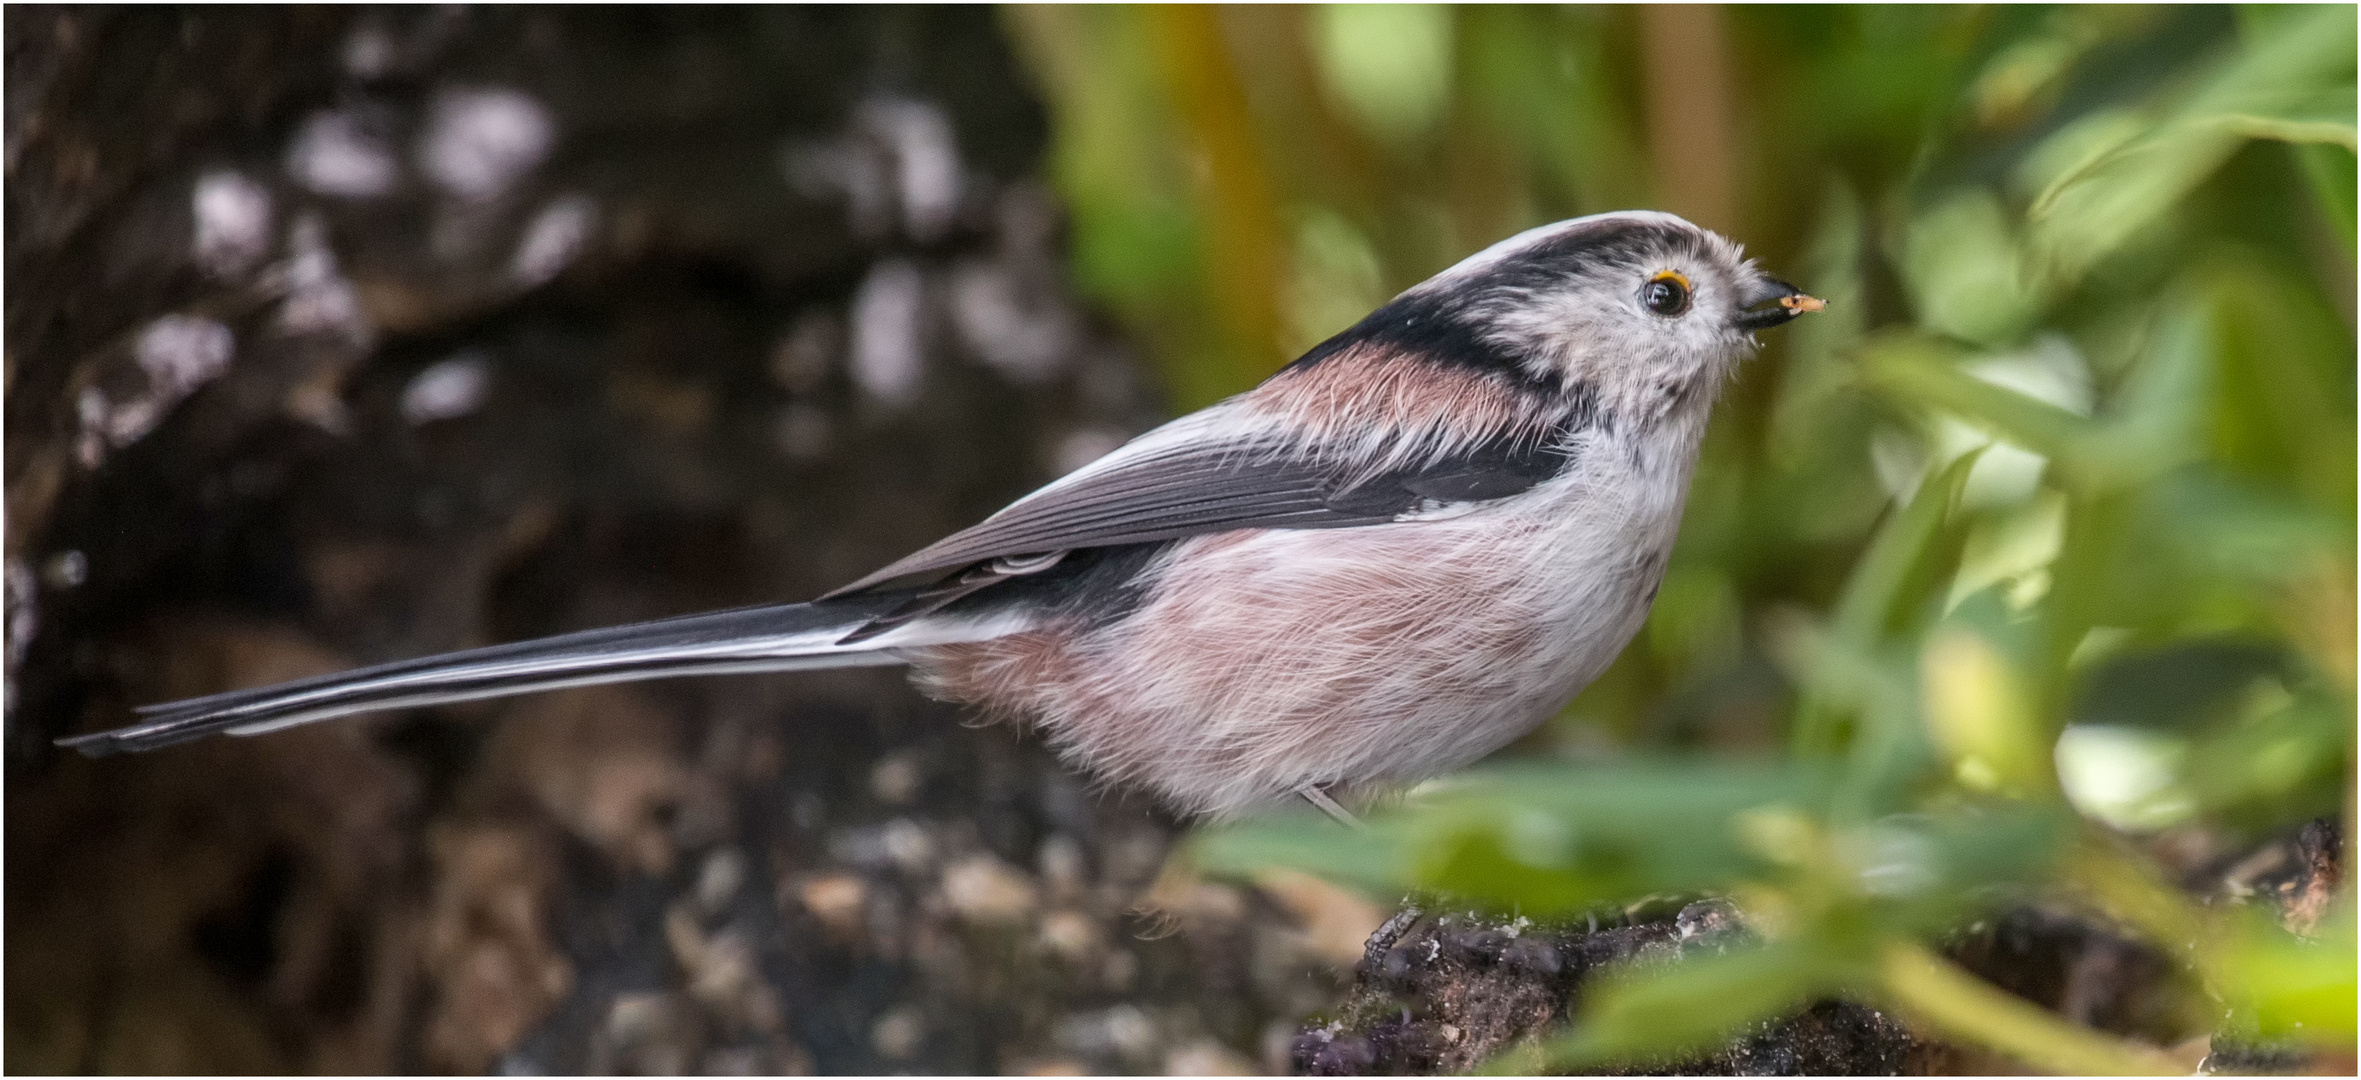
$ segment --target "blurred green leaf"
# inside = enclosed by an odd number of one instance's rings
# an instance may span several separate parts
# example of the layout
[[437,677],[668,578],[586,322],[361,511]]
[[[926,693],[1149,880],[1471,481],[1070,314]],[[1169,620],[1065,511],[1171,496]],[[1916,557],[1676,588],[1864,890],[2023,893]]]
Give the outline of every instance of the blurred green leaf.
[[[2351,548],[2353,519],[2333,515],[2297,499],[2248,485],[2209,469],[2193,467],[2166,476],[2145,493],[2141,525],[2167,544],[2188,573],[2207,586],[2217,585],[2254,596],[2254,586],[2286,582],[2332,551]],[[2153,587],[2167,584],[2159,575],[2146,575]]]
[[1961,368],[1961,355],[1951,349],[1920,339],[1890,339],[1864,351],[1863,363],[1873,381],[1889,394],[1915,404],[1948,410],[1972,421],[2015,444],[2052,458],[2071,454],[2090,433],[2089,421],[2057,406],[1973,376]]
[[1648,894],[1695,891],[1734,881],[1760,862],[1730,824],[1739,811],[1774,805],[1813,807],[1826,787],[1826,771],[1765,765],[1657,764],[1630,762],[1608,767],[1533,764],[1473,771],[1397,810],[1374,816],[1366,832],[1341,833],[1332,821],[1301,815],[1208,830],[1199,838],[1195,859],[1210,872],[1248,875],[1272,865],[1293,866],[1367,886],[1376,891],[1448,887],[1455,895],[1544,915]]
[[2314,144],[2297,146],[2294,150],[2323,213],[2340,234],[2348,260],[2354,255],[2356,239],[2356,154],[2353,148]]
[[2006,343],[2025,331],[2037,314],[2037,300],[2020,274],[2019,257],[2006,210],[1995,193],[1979,189],[1963,189],[1949,196],[1912,223],[1908,230],[1903,266],[1920,313],[1920,323],[1931,329],[1968,341],[1990,345]]
[[1901,629],[1907,621],[1922,616],[1934,582],[1948,577],[1949,563],[1956,559],[1956,545],[1945,545],[1946,534],[1962,488],[1979,455],[1971,452],[1949,463],[1925,481],[1911,500],[1890,519],[1864,554],[1836,608],[1835,631],[1857,644],[1870,645]]
[[2253,638],[2216,636],[2190,639],[2112,657],[2084,672],[2075,688],[2069,714],[2075,723],[2151,727],[2185,733],[2217,720],[2236,705],[2258,679],[2283,677],[2289,674],[2291,658],[2284,648]]
[[1863,362],[1875,384],[1899,401],[1942,410],[1988,431],[1996,437],[2058,462],[2069,480],[2088,489],[2119,488],[2147,480],[2202,452],[2192,441],[2213,383],[2214,323],[2207,308],[2193,305],[2163,317],[2145,360],[2120,387],[2097,419],[2088,419],[2062,407],[1971,373],[1956,351],[1923,339],[1889,338],[1865,351]]
[[2310,941],[2301,940],[2279,928],[2257,912],[2240,912],[2214,966],[2224,996],[2232,1003],[2241,1034],[2271,1039],[2290,1038],[2324,1048],[2351,1050],[2356,1036],[2356,979],[2353,905],[2349,891]]
[[2351,5],[2325,5],[2265,24],[2254,37],[2230,51],[2182,103],[2135,135],[2117,126],[2102,140],[2083,130],[2069,129],[2081,149],[2036,155],[2064,166],[2046,180],[2029,211],[2033,245],[2045,268],[2070,282],[2170,207],[2216,169],[2246,138],[2300,136],[2299,141],[2353,144],[2355,12]]
[[2217,725],[2194,743],[2188,757],[2187,787],[2198,806],[2259,831],[2338,812],[2349,764],[2352,712],[2313,690],[2294,696],[2266,685],[2251,691],[2241,713]]
[[1314,19],[1318,58],[1329,88],[1367,130],[1389,143],[1407,143],[1427,133],[1446,111],[1452,79],[1453,43],[1453,13],[1442,5],[1407,4],[1329,4],[1320,6]]
[[1949,753],[1957,780],[1971,789],[2022,797],[2037,795],[2056,787],[2050,752],[2054,737],[2038,713],[2036,693],[2020,667],[1987,637],[1955,621],[1936,630],[1922,651],[1922,684],[1926,698],[1923,713],[1936,742]]
[[1931,901],[1956,913],[1977,903],[1974,891],[1997,885],[2028,884],[2041,880],[2053,868],[2073,833],[2073,818],[2054,805],[2009,802],[1989,805],[1970,804],[1927,819],[1922,829],[1939,875],[1937,884],[1926,890]]
[[[1838,602],[1831,632],[1844,652],[1833,655],[1875,656],[1886,638],[1905,620],[1922,613],[1936,582],[1949,579],[1960,549],[1956,530],[1944,529],[1977,456],[1970,452],[1924,481],[1911,501],[1891,515],[1863,555]],[[1829,754],[1842,748],[1844,713],[1832,699],[1814,694],[1803,703],[1791,740],[1797,752],[1807,755]]]
[[2210,425],[2214,458],[2251,482],[2302,492],[2308,499],[2351,518],[2355,491],[2354,386],[2350,331],[2316,289],[2286,270],[2257,259],[2240,259],[2211,266],[2203,278],[2208,310],[2206,328],[2220,374],[2210,382]]

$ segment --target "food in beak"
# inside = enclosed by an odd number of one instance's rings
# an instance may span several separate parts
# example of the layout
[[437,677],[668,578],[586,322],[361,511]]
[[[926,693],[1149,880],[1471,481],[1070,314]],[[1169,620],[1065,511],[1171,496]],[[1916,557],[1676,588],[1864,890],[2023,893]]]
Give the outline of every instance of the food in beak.
[[1783,282],[1771,281],[1767,283],[1769,295],[1757,294],[1758,299],[1737,316],[1736,323],[1740,329],[1751,332],[1783,325],[1806,313],[1825,310],[1826,302]]

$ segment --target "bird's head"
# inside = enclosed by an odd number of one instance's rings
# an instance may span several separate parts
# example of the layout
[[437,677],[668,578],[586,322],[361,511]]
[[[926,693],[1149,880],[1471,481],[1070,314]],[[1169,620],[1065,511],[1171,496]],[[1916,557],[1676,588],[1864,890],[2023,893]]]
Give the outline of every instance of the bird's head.
[[1736,243],[1669,213],[1632,211],[1594,215],[1542,226],[1503,240],[1405,293],[1399,300],[1449,318],[1529,378],[1589,387],[1613,404],[1660,411],[1668,402],[1704,396],[1756,345],[1754,334],[1823,307],[1823,302],[1757,268]]

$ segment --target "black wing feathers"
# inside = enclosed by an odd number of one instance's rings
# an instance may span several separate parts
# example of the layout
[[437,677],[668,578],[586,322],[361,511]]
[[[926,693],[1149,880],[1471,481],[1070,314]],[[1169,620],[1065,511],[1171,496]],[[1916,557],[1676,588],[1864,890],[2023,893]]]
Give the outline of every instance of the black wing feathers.
[[1498,439],[1417,467],[1386,471],[1356,482],[1343,464],[1300,456],[1259,456],[1235,445],[1179,446],[1166,453],[1143,457],[1032,495],[986,520],[828,595],[845,596],[907,578],[938,577],[994,558],[1167,540],[1247,528],[1340,528],[1388,523],[1427,504],[1488,500],[1520,493],[1559,473],[1572,459],[1564,439],[1554,431],[1541,439]]

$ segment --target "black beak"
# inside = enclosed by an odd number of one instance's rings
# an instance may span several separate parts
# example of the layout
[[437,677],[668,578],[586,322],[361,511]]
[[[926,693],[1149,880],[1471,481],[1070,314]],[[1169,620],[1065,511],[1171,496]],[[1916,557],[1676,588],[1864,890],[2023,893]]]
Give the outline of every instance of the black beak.
[[1746,307],[1736,320],[1738,326],[1744,331],[1757,331],[1780,326],[1805,313],[1825,309],[1825,301],[1804,293],[1797,287],[1779,280],[1765,278],[1758,290],[1746,297]]

